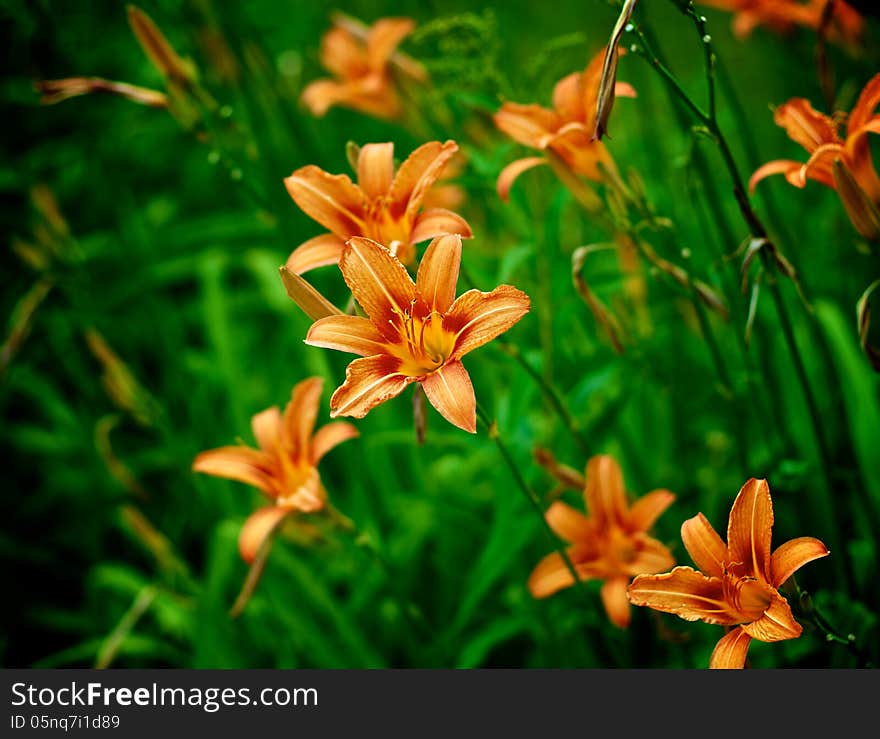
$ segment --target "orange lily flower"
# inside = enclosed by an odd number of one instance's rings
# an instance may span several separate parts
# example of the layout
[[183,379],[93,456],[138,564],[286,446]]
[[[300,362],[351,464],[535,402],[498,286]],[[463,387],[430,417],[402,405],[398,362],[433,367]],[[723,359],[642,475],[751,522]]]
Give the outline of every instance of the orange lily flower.
[[[615,165],[603,143],[595,138],[597,103],[605,51],[604,47],[590,62],[583,72],[575,72],[561,79],[555,86],[553,94],[553,110],[534,104],[504,103],[493,117],[496,127],[517,142],[531,148],[543,151],[550,150],[560,157],[573,172],[594,181],[601,181],[600,165],[613,172]],[[501,198],[506,201],[514,181],[524,172],[536,166],[549,163],[544,156],[519,159],[506,166],[499,175],[496,187]],[[614,94],[618,97],[635,97],[635,90],[628,83],[616,82]]]
[[[763,25],[778,33],[788,33],[798,26],[808,27],[817,30],[822,22],[823,9],[829,0],[810,0],[805,3],[798,0],[700,0],[700,4],[734,12],[733,31],[738,38],[744,38],[750,35],[756,26]],[[848,43],[857,42],[863,33],[864,19],[855,9],[841,0],[835,0],[831,18],[833,31]]]
[[[790,138],[803,146],[811,156],[806,163],[789,160],[776,160],[766,163],[755,171],[748,182],[751,191],[765,177],[775,174],[783,174],[789,183],[800,188],[805,187],[807,179],[812,179],[835,189],[855,226],[865,237],[872,238],[880,235],[862,224],[867,220],[862,216],[865,208],[880,206],[880,180],[872,160],[868,133],[880,133],[880,115],[875,115],[875,110],[880,102],[880,73],[867,83],[847,118],[845,139],[840,137],[838,119],[845,116],[830,117],[814,110],[809,101],[803,98],[792,98],[774,111],[774,122],[785,129]],[[837,160],[850,177],[844,184],[835,173],[835,164]],[[856,181],[852,187],[847,186],[849,179]]]
[[314,432],[323,384],[323,378],[311,377],[293,387],[291,398],[282,415],[278,407],[272,407],[252,417],[252,430],[258,446],[257,450],[244,445],[228,446],[202,452],[195,459],[192,466],[194,471],[246,483],[259,489],[272,500],[272,504],[257,510],[246,520],[239,537],[239,548],[242,558],[251,564],[264,541],[287,516],[296,512],[313,513],[323,509],[328,499],[316,466],[326,453],[339,444],[358,435],[357,429],[349,423],[341,422],[328,424]]
[[412,59],[396,52],[398,46],[415,28],[415,22],[407,18],[382,18],[369,28],[350,18],[339,16],[334,19],[334,25],[322,38],[320,54],[321,64],[335,76],[314,81],[302,91],[301,99],[314,115],[323,116],[331,106],[338,105],[382,118],[391,119],[401,116],[402,108],[390,66],[392,59],[400,70],[417,81],[423,81],[428,77],[423,67]]
[[[559,537],[570,544],[566,551],[580,579],[602,579],[601,598],[608,617],[617,627],[626,628],[630,621],[630,607],[625,590],[635,574],[660,572],[674,565],[675,561],[667,547],[646,533],[676,497],[667,490],[655,490],[628,505],[622,472],[616,461],[608,455],[597,455],[588,460],[583,488],[588,517],[562,501],[553,502],[545,514],[548,524]],[[533,597],[544,598],[574,584],[574,579],[561,555],[555,551],[540,561],[529,577],[528,586]],[[570,485],[569,479],[559,477],[561,483]]]
[[394,143],[367,144],[360,148],[357,158],[357,185],[346,175],[331,175],[311,164],[297,170],[284,180],[288,193],[304,212],[332,232],[308,240],[292,252],[286,264],[288,270],[296,274],[338,262],[346,241],[353,237],[365,237],[384,245],[405,264],[411,264],[415,258],[415,244],[445,234],[458,234],[468,239],[472,234],[469,225],[461,216],[443,208],[421,209],[426,197],[458,149],[455,141],[436,142],[421,145],[394,171]]
[[702,513],[684,522],[681,529],[683,543],[699,571],[686,567],[677,567],[665,574],[638,576],[627,589],[630,602],[677,615],[689,621],[699,620],[728,627],[728,632],[717,644],[710,658],[710,668],[738,669],[744,666],[751,639],[773,642],[799,637],[803,629],[795,620],[787,601],[777,589],[805,563],[830,554],[827,548],[819,539],[804,537],[790,540],[771,553],[772,502],[767,481],[752,478],[744,484],[731,508],[726,545]]
[[363,418],[373,407],[400,394],[410,383],[420,382],[429,401],[448,422],[469,432],[476,432],[476,401],[470,378],[460,358],[506,331],[530,310],[529,297],[512,286],[502,285],[487,293],[474,289],[455,297],[461,254],[461,236],[449,235],[434,238],[423,256],[414,283],[403,264],[381,244],[359,236],[348,241],[339,263],[344,279],[367,316],[331,315],[314,322],[304,343],[361,355],[347,367],[345,381],[331,397],[331,417],[348,416]]

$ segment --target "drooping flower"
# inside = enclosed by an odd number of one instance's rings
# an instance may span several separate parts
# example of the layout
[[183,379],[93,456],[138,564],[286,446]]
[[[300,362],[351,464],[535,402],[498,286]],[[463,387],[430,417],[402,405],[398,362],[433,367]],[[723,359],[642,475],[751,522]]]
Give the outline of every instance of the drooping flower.
[[415,22],[408,18],[382,18],[369,27],[347,16],[336,15],[333,27],[321,38],[320,63],[334,76],[313,81],[303,90],[301,100],[315,116],[322,116],[333,106],[341,106],[386,119],[394,119],[401,115],[402,108],[398,91],[391,68],[392,61],[400,71],[416,81],[423,81],[428,77],[423,67],[412,59],[396,51],[398,46],[415,28]]
[[311,164],[297,170],[284,180],[288,193],[303,211],[330,231],[306,241],[292,252],[285,267],[291,272],[301,274],[314,268],[337,263],[346,241],[354,237],[364,237],[380,243],[406,264],[411,264],[416,256],[415,244],[445,234],[457,234],[466,238],[471,237],[471,229],[463,217],[443,208],[421,209],[426,197],[458,149],[455,141],[435,141],[417,147],[395,172],[393,143],[375,143],[362,146],[357,155],[357,185],[346,175],[332,175]]
[[[817,30],[822,23],[823,13],[829,0],[808,0],[804,3],[800,0],[700,0],[699,4],[733,12],[733,32],[740,39],[748,37],[757,26],[765,26],[777,33],[789,33],[797,27],[805,27]],[[830,29],[832,36],[838,37],[846,43],[856,43],[862,35],[864,27],[864,19],[853,7],[842,0],[834,0],[834,5],[831,10]]]
[[[645,573],[656,573],[673,566],[676,562],[667,547],[647,534],[657,519],[674,500],[675,495],[667,490],[653,490],[630,505],[627,500],[622,472],[616,461],[608,455],[597,455],[588,460],[583,491],[588,516],[561,501],[554,502],[545,513],[547,522],[557,535],[568,543],[566,552],[580,579],[602,579],[601,598],[608,617],[617,627],[626,628],[630,621],[630,606],[625,592],[633,576]],[[540,561],[529,577],[528,587],[534,597],[542,599],[576,583],[561,554],[553,552]],[[565,485],[571,485],[569,476],[559,480]],[[553,474],[556,465],[547,467]]]
[[638,576],[629,587],[628,596],[631,603],[675,614],[686,620],[699,620],[728,627],[728,632],[717,644],[710,658],[710,668],[743,668],[751,639],[773,642],[800,637],[803,628],[794,618],[789,603],[778,590],[793,573],[806,563],[829,554],[827,547],[818,539],[807,537],[792,539],[771,552],[773,516],[772,502],[767,481],[752,478],[744,484],[731,508],[726,545],[702,513],[684,522],[681,529],[683,543],[699,571],[682,565],[665,574]]
[[[876,238],[880,235],[875,218],[871,218],[865,211],[880,208],[880,181],[872,159],[868,133],[880,133],[880,116],[874,113],[880,101],[880,73],[867,82],[850,114],[831,117],[816,111],[805,98],[792,98],[774,111],[774,122],[785,129],[790,138],[805,148],[810,156],[806,163],[790,160],[774,160],[759,167],[750,178],[749,185],[751,191],[765,177],[776,174],[783,174],[789,183],[800,188],[805,187],[807,180],[812,179],[835,189],[854,225],[865,238]],[[841,137],[839,119],[846,117],[845,137]]]
[[239,537],[239,549],[244,561],[251,563],[269,534],[289,515],[296,513],[314,513],[326,507],[327,495],[316,466],[327,452],[339,444],[358,435],[354,426],[345,422],[330,423],[314,431],[324,380],[319,377],[311,377],[299,383],[293,388],[290,400],[282,413],[278,407],[271,407],[252,417],[252,429],[257,445],[256,449],[244,445],[228,446],[202,452],[195,459],[192,466],[194,471],[246,483],[259,489],[273,502],[269,505],[258,509],[246,520]]
[[415,284],[400,260],[375,241],[358,237],[348,240],[339,263],[345,282],[368,317],[344,315],[328,316],[312,324],[305,343],[361,355],[347,367],[345,381],[331,397],[331,417],[348,416],[363,418],[373,407],[400,394],[410,383],[420,383],[430,403],[450,423],[472,433],[476,432],[476,401],[470,378],[460,359],[466,354],[490,341],[514,325],[531,308],[528,296],[512,286],[502,285],[487,293],[472,289],[455,298],[461,255],[461,236],[447,235],[435,238],[428,247],[419,266]]
[[[497,128],[522,145],[542,151],[551,151],[559,157],[572,172],[594,181],[602,180],[601,166],[610,171],[615,171],[615,165],[604,144],[595,137],[597,104],[605,52],[603,48],[589,63],[584,71],[570,74],[556,84],[553,94],[553,110],[534,104],[504,103],[493,117]],[[536,166],[549,163],[544,155],[517,160],[506,166],[499,175],[496,186],[501,199],[507,200],[511,186],[522,173]],[[617,82],[614,89],[616,97],[635,97],[635,91],[628,83]]]

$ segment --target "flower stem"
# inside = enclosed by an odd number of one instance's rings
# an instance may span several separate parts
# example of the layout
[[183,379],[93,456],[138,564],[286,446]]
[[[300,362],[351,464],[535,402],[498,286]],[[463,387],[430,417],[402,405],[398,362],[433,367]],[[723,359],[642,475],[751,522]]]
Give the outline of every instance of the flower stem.
[[558,538],[546,520],[544,508],[538,496],[529,486],[518,467],[506,444],[502,438],[495,422],[479,404],[477,404],[477,413],[478,419],[485,427],[489,437],[495,444],[501,456],[507,465],[518,487],[523,493],[541,521],[542,525],[548,536],[554,544],[554,548],[560,556],[575,581],[583,586],[583,581],[580,577],[565,548],[558,543]]

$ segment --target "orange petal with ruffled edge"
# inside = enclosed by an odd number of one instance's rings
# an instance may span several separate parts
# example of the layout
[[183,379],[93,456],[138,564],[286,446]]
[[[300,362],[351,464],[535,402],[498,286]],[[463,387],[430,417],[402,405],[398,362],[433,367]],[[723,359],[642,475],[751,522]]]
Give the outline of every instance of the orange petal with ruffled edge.
[[441,208],[433,208],[420,213],[415,219],[410,236],[412,243],[419,243],[428,239],[432,239],[445,234],[456,234],[464,238],[472,238],[472,231],[466,220],[454,212]]
[[394,143],[370,143],[361,147],[357,159],[357,175],[358,185],[368,198],[377,198],[388,194],[394,175]]
[[[400,315],[409,310],[411,302],[415,295],[415,286],[406,269],[385,247],[369,239],[357,237],[348,241],[340,260],[340,268],[346,283],[357,301],[381,332],[392,322],[396,324]],[[389,337],[393,340],[398,338],[395,329],[388,327]]]
[[847,138],[845,146],[845,159],[860,187],[874,204],[880,204],[880,181],[873,160],[868,134],[880,134],[880,115],[871,119],[851,133]]
[[242,482],[255,487],[269,494],[273,493],[271,470],[272,464],[270,456],[264,452],[242,446],[226,446],[199,453],[194,460],[192,467],[193,471]]
[[559,115],[555,112],[534,104],[525,105],[516,103],[504,103],[494,115],[493,120],[497,128],[518,143],[531,148],[543,148],[543,143],[549,135],[553,134],[563,123]]
[[239,550],[242,557],[248,564],[252,563],[260,549],[266,540],[281,523],[286,516],[292,513],[294,509],[278,506],[268,506],[257,510],[246,519],[239,536]]
[[307,165],[294,172],[284,180],[287,191],[295,202],[306,214],[338,236],[346,239],[363,233],[364,226],[363,222],[365,201],[363,193],[350,179],[347,175],[332,175],[313,165]]
[[413,222],[426,194],[442,173],[446,165],[460,148],[452,139],[442,143],[438,141],[426,143],[419,147],[402,163],[395,176],[389,192],[389,211],[394,219],[401,219],[404,215]]
[[320,235],[308,240],[295,249],[288,258],[285,265],[288,271],[299,275],[319,267],[337,264],[341,255],[345,242],[337,235],[330,233]]
[[604,582],[600,590],[600,595],[608,618],[614,625],[620,628],[627,628],[630,622],[631,608],[627,596],[628,578],[613,578]]
[[708,623],[727,625],[736,623],[739,618],[738,614],[733,613],[725,600],[721,579],[713,577],[707,577],[689,567],[678,566],[668,573],[656,575],[638,575],[632,582],[627,591],[630,602],[636,605],[649,607],[655,610],[672,613],[688,621],[701,620]]
[[322,377],[313,377],[302,381],[293,387],[291,394],[291,399],[284,411],[283,424],[283,432],[287,449],[295,460],[303,460],[308,458],[312,436],[317,418],[324,381]]
[[348,440],[359,436],[358,430],[351,424],[344,422],[334,422],[322,426],[314,435],[311,441],[311,449],[310,460],[313,465],[317,465],[320,460],[331,450],[340,444]]
[[702,573],[709,576],[722,577],[728,554],[727,546],[703,514],[699,513],[692,518],[685,521],[681,527],[681,537],[684,545],[693,562]]
[[527,295],[518,289],[508,285],[502,285],[487,293],[476,290],[469,290],[458,297],[444,317],[443,325],[445,329],[457,334],[455,345],[451,358],[456,359],[485,344],[506,331],[519,321],[530,310],[530,301]]
[[270,451],[274,448],[278,441],[280,436],[282,425],[282,417],[278,407],[271,407],[253,416],[251,423],[253,433],[259,447],[265,451]]
[[385,353],[388,348],[384,338],[370,320],[359,316],[340,315],[323,318],[317,321],[310,327],[305,341],[308,345],[351,353],[362,356],[370,356]]
[[827,556],[831,553],[822,541],[812,537],[799,537],[783,544],[772,553],[770,567],[771,577],[770,584],[778,588],[801,567],[811,561]]
[[774,593],[771,602],[761,617],[751,623],[743,624],[741,628],[753,638],[766,642],[774,642],[800,637],[803,628],[795,620],[787,602],[779,593]]
[[848,137],[852,135],[859,129],[866,125],[874,115],[874,112],[880,103],[880,72],[870,79],[863,88],[856,103],[853,107],[847,119],[847,131]]
[[660,516],[675,500],[675,495],[668,490],[660,489],[648,493],[636,500],[629,509],[627,517],[629,530],[645,532],[649,530]]
[[784,128],[790,138],[805,148],[808,152],[812,152],[819,146],[826,143],[840,142],[835,122],[830,117],[815,110],[806,98],[792,98],[774,110],[774,122]]
[[357,359],[347,366],[345,383],[335,391],[330,401],[331,417],[346,416],[362,418],[374,407],[400,394],[415,379],[399,373],[400,360],[387,354]]
[[515,181],[522,173],[540,165],[547,165],[548,161],[543,157],[529,157],[516,160],[505,167],[499,175],[496,184],[496,189],[500,198],[505,202],[509,202],[509,193],[512,186]]
[[[553,552],[539,561],[528,578],[527,586],[532,596],[536,598],[546,598],[565,588],[575,584],[575,580],[559,552]],[[594,561],[577,562],[577,553],[575,549],[570,549],[566,552],[573,561],[574,567],[579,579],[584,580],[594,579],[602,572]]]
[[752,478],[745,483],[738,494],[730,510],[727,538],[729,563],[740,563],[747,573],[766,582],[770,582],[770,566],[773,517],[772,501],[766,480]]
[[461,237],[457,235],[445,235],[436,238],[430,243],[423,256],[418,269],[416,281],[416,292],[430,310],[445,314],[454,302],[460,266],[462,245]]
[[798,176],[800,181],[805,183],[807,179],[817,181],[827,186],[835,188],[833,172],[833,164],[836,159],[844,158],[844,148],[841,144],[832,143],[820,146],[812,153],[808,160],[803,166]]
[[469,375],[461,363],[457,361],[451,361],[427,376],[422,382],[425,395],[433,407],[450,423],[470,433],[476,433],[476,402],[473,388]]
[[370,29],[367,39],[366,52],[369,65],[373,70],[378,71],[384,70],[390,58],[404,38],[414,30],[417,24],[410,18],[383,18],[376,21]]
[[747,656],[747,652],[752,638],[740,627],[736,627],[719,640],[712,653],[709,664],[709,669],[740,669],[744,668]]
[[588,512],[600,530],[613,526],[622,528],[627,524],[628,508],[623,476],[620,466],[610,455],[597,455],[588,460],[586,467],[586,483],[584,494]]
[[585,515],[562,501],[555,501],[546,509],[545,518],[548,524],[555,534],[565,541],[572,543],[579,540],[589,541],[595,533],[595,526]]

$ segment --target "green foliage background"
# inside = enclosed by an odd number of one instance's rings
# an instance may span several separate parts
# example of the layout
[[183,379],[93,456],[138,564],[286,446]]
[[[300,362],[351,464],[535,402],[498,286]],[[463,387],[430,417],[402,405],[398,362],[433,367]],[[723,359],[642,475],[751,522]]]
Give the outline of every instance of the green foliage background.
[[[320,466],[334,504],[357,523],[361,537],[311,527],[275,543],[261,582],[241,617],[227,615],[248,571],[236,551],[239,528],[261,497],[246,486],[190,472],[197,452],[250,437],[250,415],[288,399],[292,385],[314,373],[325,378],[324,423],[331,390],[341,383],[349,356],[304,346],[309,321],[286,295],[277,271],[295,245],[323,231],[291,202],[281,180],[304,163],[346,173],[345,142],[393,141],[401,158],[426,140],[454,138],[466,153],[464,214],[476,236],[465,243],[464,266],[482,290],[509,281],[532,296],[532,312],[502,338],[557,388],[593,453],[615,454],[635,495],[666,486],[678,495],[655,529],[682,565],[690,563],[678,537],[681,522],[701,511],[724,533],[731,502],[747,477],[767,477],[775,506],[774,546],[802,534],[822,538],[833,554],[804,568],[798,578],[841,634],[853,634],[864,659],[807,627],[802,639],[749,649],[755,667],[851,667],[879,659],[876,522],[880,513],[880,382],[859,347],[854,304],[880,270],[877,257],[862,246],[833,191],[814,183],[799,191],[776,177],[759,186],[754,204],[799,275],[812,312],[807,312],[789,280],[779,282],[830,444],[832,491],[826,489],[810,416],[767,289],[761,293],[749,348],[742,341],[750,297],[739,290],[739,259],[726,259],[747,235],[713,144],[693,132],[686,115],[648,65],[634,54],[622,58],[619,75],[638,89],[638,99],[616,102],[608,147],[622,171],[638,171],[650,202],[674,227],[650,237],[655,249],[725,295],[731,320],[708,316],[733,390],[725,394],[688,294],[646,266],[648,321],[618,356],[571,285],[571,253],[581,245],[609,240],[546,169],[524,174],[505,205],[494,190],[502,166],[528,152],[495,131],[490,117],[503,100],[549,104],[553,82],[583,65],[606,41],[617,14],[613,4],[584,0],[553,3],[384,0],[353,2],[144,2],[142,7],[201,72],[203,83],[223,108],[217,130],[201,140],[167,113],[104,95],[41,106],[33,81],[91,74],[162,90],[163,82],[129,32],[125,3],[2,0],[0,26],[6,56],[2,92],[4,108],[2,311],[9,333],[21,324],[21,300],[37,282],[50,286],[0,381],[4,477],[0,537],[5,579],[0,652],[3,666],[334,667],[704,667],[722,629],[637,609],[626,632],[609,625],[594,582],[538,602],[525,589],[527,574],[552,545],[484,431],[470,437],[429,410],[427,441],[416,445],[408,393],[357,422],[362,436],[335,449]],[[323,74],[316,53],[333,9],[370,22],[387,15],[410,15],[420,28],[402,47],[428,65],[436,83],[404,126],[339,108],[316,120],[297,101],[303,85]],[[705,10],[719,59],[719,119],[746,176],[765,160],[804,155],[773,122],[770,106],[799,95],[826,109],[814,70],[815,33],[803,30],[782,38],[760,28],[745,42],[731,36],[729,14]],[[587,459],[533,379],[494,344],[466,358],[479,401],[493,414],[528,483],[543,496],[554,483],[531,457],[537,445],[578,469]],[[642,2],[636,14],[688,91],[704,100],[702,52],[693,28],[668,2]],[[861,52],[829,47],[838,110],[847,110],[878,67],[875,21]],[[44,272],[24,263],[11,246],[39,242],[48,227],[30,194],[42,185],[53,193],[70,233],[47,232],[60,252]],[[132,408],[114,403],[85,335],[97,331],[143,389]],[[619,270],[611,254],[587,262],[588,281],[610,306],[627,316]],[[325,268],[313,280],[339,305],[346,299],[339,273]],[[211,51],[222,38],[236,66],[224,75]]]

